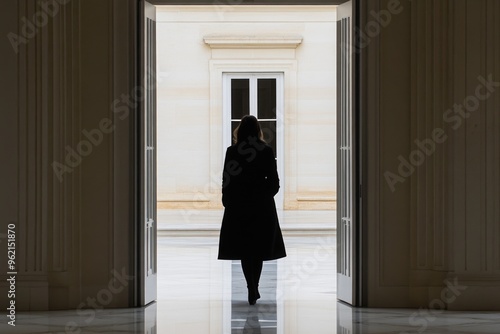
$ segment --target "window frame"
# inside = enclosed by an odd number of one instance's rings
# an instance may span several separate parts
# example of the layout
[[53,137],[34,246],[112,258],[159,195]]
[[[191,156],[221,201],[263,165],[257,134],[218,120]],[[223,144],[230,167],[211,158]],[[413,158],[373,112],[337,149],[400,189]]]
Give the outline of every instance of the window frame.
[[[231,124],[233,120],[231,113],[231,79],[249,79],[249,114],[255,116],[261,121],[276,121],[276,153],[278,172],[280,179],[280,189],[278,193],[275,197],[276,204],[278,209],[283,209],[284,203],[284,155],[285,145],[284,140],[285,136],[284,111],[284,103],[285,99],[284,92],[284,72],[277,72],[273,71],[267,72],[256,71],[254,72],[222,72],[223,80],[223,88],[222,86],[223,100],[222,106],[223,111],[222,115],[223,123],[222,140],[224,151],[228,147],[232,145],[232,129]],[[257,79],[276,79],[276,119],[260,119],[257,117],[258,107],[257,101],[258,95],[258,90]]]

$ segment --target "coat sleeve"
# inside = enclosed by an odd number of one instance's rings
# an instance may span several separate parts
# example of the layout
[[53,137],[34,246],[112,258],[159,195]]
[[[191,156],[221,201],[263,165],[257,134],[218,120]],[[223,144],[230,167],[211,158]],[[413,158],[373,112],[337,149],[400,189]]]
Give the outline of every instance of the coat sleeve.
[[230,179],[230,176],[228,172],[228,161],[229,147],[226,151],[225,157],[222,174],[222,203],[225,208],[227,205],[227,200],[229,196],[229,192],[228,188]]
[[273,150],[270,147],[266,149],[266,167],[267,165],[266,172],[266,189],[268,194],[273,197],[278,193],[280,187],[279,183],[279,179],[277,171],[277,165]]

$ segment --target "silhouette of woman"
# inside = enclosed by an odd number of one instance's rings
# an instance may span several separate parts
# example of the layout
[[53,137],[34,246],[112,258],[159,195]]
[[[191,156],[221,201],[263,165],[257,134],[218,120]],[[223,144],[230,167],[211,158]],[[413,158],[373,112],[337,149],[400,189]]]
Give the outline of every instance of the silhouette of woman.
[[274,198],[279,189],[279,181],[275,156],[272,148],[264,142],[260,124],[254,116],[244,116],[233,134],[234,144],[227,148],[223,170],[222,201],[225,208],[220,233],[218,260],[241,260],[242,269],[247,283],[249,304],[253,306],[260,297],[258,287],[264,261],[277,259],[285,257],[286,253],[282,235],[278,220]]

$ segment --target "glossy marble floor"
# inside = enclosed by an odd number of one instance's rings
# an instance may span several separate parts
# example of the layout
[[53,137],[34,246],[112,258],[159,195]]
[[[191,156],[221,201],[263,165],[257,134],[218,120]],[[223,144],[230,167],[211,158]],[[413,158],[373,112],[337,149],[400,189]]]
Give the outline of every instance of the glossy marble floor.
[[5,325],[5,320],[0,323],[0,333],[148,333],[197,334],[253,333],[294,334],[347,333],[500,333],[500,313],[459,312],[430,313],[401,309],[353,309],[336,301],[335,265],[335,234],[329,234],[301,236],[294,234],[285,237],[289,257],[284,259],[265,263],[261,284],[261,298],[255,306],[249,306],[246,300],[246,289],[239,262],[217,261],[217,236],[174,237],[164,236],[159,238],[159,290],[158,301],[146,308],[134,309],[98,310],[91,322],[87,314],[79,315],[74,311],[19,313],[16,328]]

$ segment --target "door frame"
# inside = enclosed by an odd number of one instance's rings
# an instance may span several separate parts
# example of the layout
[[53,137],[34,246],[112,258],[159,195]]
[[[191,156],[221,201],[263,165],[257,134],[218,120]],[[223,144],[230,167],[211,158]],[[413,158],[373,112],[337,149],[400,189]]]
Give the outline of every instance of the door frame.
[[[367,302],[367,281],[366,277],[367,255],[366,245],[367,241],[367,211],[361,199],[366,198],[367,192],[366,187],[363,187],[363,180],[367,176],[366,164],[368,153],[364,151],[367,130],[366,103],[364,98],[366,94],[366,82],[367,78],[365,62],[367,50],[356,50],[353,54],[353,69],[352,104],[353,122],[357,132],[357,137],[352,139],[357,152],[356,158],[355,177],[358,183],[353,186],[356,200],[353,204],[355,206],[353,210],[358,220],[357,227],[354,237],[357,244],[357,252],[355,262],[358,273],[355,285],[357,291],[354,306],[365,306]],[[142,204],[144,200],[144,178],[142,174],[141,159],[144,155],[142,138],[144,125],[141,120],[144,110],[139,106],[133,127],[135,141],[131,146],[133,159],[130,164],[136,170],[133,174],[134,192],[135,224],[135,237],[133,241],[132,255],[135,271],[135,277],[140,277],[140,266],[142,262],[139,246],[144,208]],[[144,0],[137,0],[137,21],[136,32],[137,53],[136,82],[138,87],[144,87],[142,80],[144,58],[141,52],[144,41]],[[241,3],[241,5],[338,5],[349,1],[343,0],[256,0],[251,3]],[[361,5],[362,0],[352,0],[352,32],[355,45],[360,45],[360,23],[362,18],[366,16]],[[149,0],[148,2],[154,5],[214,5],[213,0]],[[131,301],[133,307],[140,306],[140,279],[136,279]],[[229,1],[227,5],[238,6]]]
[[[135,140],[134,165],[137,170],[136,179],[136,201],[135,206],[136,210],[135,249],[134,273],[135,281],[135,290],[133,294],[134,306],[144,306],[156,300],[157,292],[157,226],[156,203],[156,73],[151,74],[146,70],[148,51],[153,53],[152,59],[155,64],[151,69],[156,71],[156,42],[151,50],[147,49],[148,38],[156,38],[156,22],[153,24],[154,30],[150,32],[153,36],[148,36],[148,23],[147,18],[153,17],[153,21],[156,21],[155,6],[149,0],[139,0],[137,37],[138,41],[137,57],[139,61],[136,68],[137,78],[137,87],[141,87],[143,96],[139,100],[138,112],[135,119]],[[152,264],[154,272],[148,267],[147,256],[149,246],[155,256]],[[146,176],[149,171],[153,176],[154,182],[153,191],[148,191],[148,180]],[[149,214],[146,201],[152,198],[155,204]],[[153,166],[149,169],[147,162],[147,157],[153,154]],[[148,239],[149,234],[154,235],[154,243],[148,244]],[[147,117],[147,108],[153,108],[154,112],[150,115],[151,119]],[[148,123],[153,123],[151,129],[147,130]],[[152,220],[152,228],[148,227]]]
[[359,129],[356,123],[357,118],[354,103],[354,96],[356,81],[353,79],[356,53],[356,49],[353,44],[355,37],[353,33],[353,14],[352,1],[338,6],[337,25],[337,107],[337,199],[337,296],[339,300],[354,306],[361,305],[362,290],[360,285],[362,281],[360,277],[362,271],[360,257],[362,247],[359,236],[360,232],[360,215],[357,209],[361,207],[361,200],[360,193],[361,189],[359,161]]

